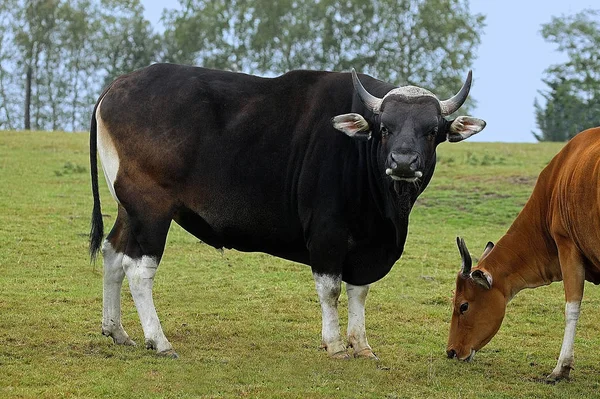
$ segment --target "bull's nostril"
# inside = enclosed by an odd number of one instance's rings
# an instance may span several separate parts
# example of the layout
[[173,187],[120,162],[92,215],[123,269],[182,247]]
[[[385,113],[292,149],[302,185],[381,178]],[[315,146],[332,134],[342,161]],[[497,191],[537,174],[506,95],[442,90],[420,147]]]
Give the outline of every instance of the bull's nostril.
[[447,351],[447,357],[450,359],[452,359],[456,357],[456,351],[453,349]]

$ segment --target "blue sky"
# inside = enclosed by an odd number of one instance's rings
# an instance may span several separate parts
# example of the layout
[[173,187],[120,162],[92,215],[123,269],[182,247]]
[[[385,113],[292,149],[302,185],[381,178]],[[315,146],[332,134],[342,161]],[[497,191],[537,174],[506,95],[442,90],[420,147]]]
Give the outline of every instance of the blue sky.
[[[542,80],[544,70],[550,65],[565,61],[564,56],[555,51],[554,46],[545,42],[540,35],[541,25],[550,21],[553,16],[570,15],[586,9],[600,9],[600,2],[589,0],[470,0],[472,12],[486,14],[486,24],[477,53],[477,58],[473,64],[474,82],[471,92],[478,104],[472,115],[488,121],[486,129],[470,140],[477,141],[536,142],[530,131],[537,131],[534,116],[533,102],[539,90],[546,90]],[[179,3],[175,0],[140,0],[145,8],[145,15],[153,25],[157,26],[163,9],[177,7]]]

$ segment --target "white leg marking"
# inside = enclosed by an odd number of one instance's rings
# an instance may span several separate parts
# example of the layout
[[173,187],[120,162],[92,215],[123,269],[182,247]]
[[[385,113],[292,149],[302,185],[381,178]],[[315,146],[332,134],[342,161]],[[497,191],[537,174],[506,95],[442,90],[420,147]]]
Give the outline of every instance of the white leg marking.
[[574,364],[574,342],[577,322],[580,314],[580,301],[576,302],[567,302],[565,308],[565,315],[566,323],[563,341],[560,354],[557,364],[551,375],[552,376],[568,376],[568,375]]
[[159,354],[163,353],[172,356],[176,356],[170,343],[164,335],[153,301],[152,295],[153,279],[158,267],[158,263],[155,258],[148,256],[143,256],[139,259],[133,259],[126,255],[123,258],[123,265],[128,281],[133,299],[138,312],[144,333],[147,348],[156,349]]
[[115,201],[119,202],[115,192],[114,185],[119,168],[120,163],[116,149],[116,148],[104,123],[100,115],[101,101],[97,108],[96,114],[97,126],[97,144],[98,152],[102,167],[109,190]]
[[104,335],[112,337],[115,343],[127,345],[135,345],[135,342],[131,340],[121,324],[121,302],[120,304],[122,283],[125,275],[122,265],[123,254],[115,251],[109,242],[105,240],[102,248],[103,258],[103,308],[102,331]]
[[341,291],[341,278],[328,275],[324,275],[313,273],[316,288],[320,302],[322,311],[322,343],[327,349],[329,355],[336,357],[347,357],[345,345],[343,344],[340,333],[338,309],[337,311],[338,301]]
[[347,332],[349,345],[354,349],[355,356],[359,356],[363,355],[367,357],[374,357],[370,346],[367,341],[365,323],[365,307],[366,299],[369,289],[369,285],[357,286],[346,283],[346,288],[348,299],[348,328]]

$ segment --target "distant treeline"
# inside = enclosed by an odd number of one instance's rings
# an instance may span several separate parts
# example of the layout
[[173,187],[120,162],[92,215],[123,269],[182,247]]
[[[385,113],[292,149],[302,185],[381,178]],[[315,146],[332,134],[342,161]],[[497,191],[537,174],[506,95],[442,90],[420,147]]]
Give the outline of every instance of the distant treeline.
[[[176,62],[270,76],[299,68],[347,71],[352,67],[381,79],[400,84],[416,84],[430,89],[440,97],[449,97],[459,88],[475,57],[485,23],[484,15],[470,13],[469,0],[308,0],[180,0],[179,10],[164,10],[162,22],[164,28],[160,31],[144,18],[141,0],[1,0],[0,5],[0,129],[87,130],[92,107],[102,88],[119,75],[158,62]],[[539,140],[564,141],[587,126],[600,124],[600,30],[598,12],[589,10],[573,16],[564,16],[542,26],[542,36],[568,55],[568,63],[548,67],[544,79],[549,89],[541,94],[543,103],[533,99],[540,133],[534,133]],[[472,107],[474,99],[470,99],[465,108]],[[516,59],[505,62],[527,62]]]
[[341,2],[337,0],[243,0],[181,0],[180,10],[166,10],[163,16],[164,31],[159,32],[143,17],[143,7],[138,0],[1,0],[0,5],[0,129],[87,130],[92,107],[103,87],[117,76],[156,62],[176,62],[272,76],[296,68],[348,70],[352,67],[389,81],[424,85],[442,97],[451,95],[460,87],[476,52],[485,17],[469,13],[469,0],[348,0]]

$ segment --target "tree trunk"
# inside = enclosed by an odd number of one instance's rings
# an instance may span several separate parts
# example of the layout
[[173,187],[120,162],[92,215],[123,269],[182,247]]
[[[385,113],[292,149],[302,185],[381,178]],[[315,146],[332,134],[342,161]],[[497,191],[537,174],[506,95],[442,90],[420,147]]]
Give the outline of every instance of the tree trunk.
[[25,99],[24,122],[24,130],[31,130],[30,117],[31,101],[32,79],[32,70],[31,65],[28,65],[26,75],[26,88]]

